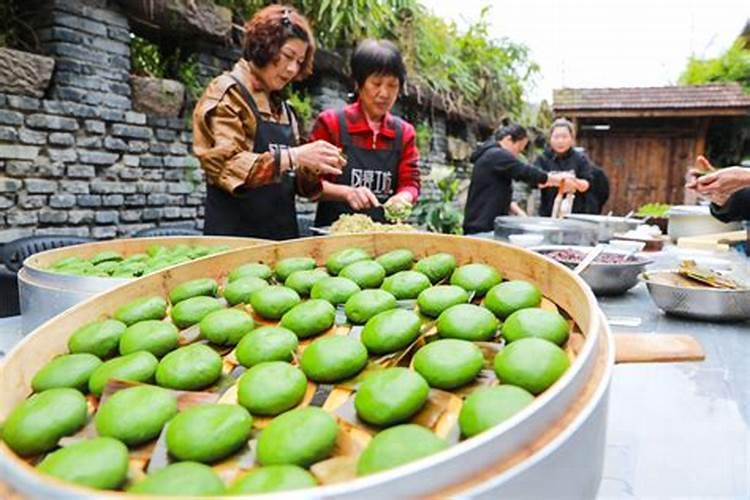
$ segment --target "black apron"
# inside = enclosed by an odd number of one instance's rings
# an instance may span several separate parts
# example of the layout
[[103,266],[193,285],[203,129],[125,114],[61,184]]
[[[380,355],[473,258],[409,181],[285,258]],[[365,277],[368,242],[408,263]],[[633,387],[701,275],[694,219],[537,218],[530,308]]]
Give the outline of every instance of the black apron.
[[[204,234],[251,237],[275,240],[285,240],[299,237],[296,213],[295,196],[295,177],[288,172],[281,174],[280,182],[265,185],[255,188],[240,188],[231,194],[220,188],[207,184]],[[256,131],[253,152],[258,153],[267,152],[270,144],[279,144],[291,146],[295,143],[290,110],[284,102],[283,106],[288,118],[289,124],[281,124],[263,120],[255,102],[247,88],[235,77],[230,74],[248,103],[256,119]]]
[[[398,178],[402,147],[402,127],[400,119],[395,118],[396,136],[393,148],[386,150],[378,150],[359,147],[353,144],[346,123],[344,111],[337,112],[339,123],[340,139],[347,162],[342,174],[335,179],[333,183],[357,187],[367,187],[373,192],[381,204],[395,194]],[[346,201],[321,201],[318,205],[314,224],[318,227],[330,226],[342,214],[356,213]],[[385,222],[383,207],[376,207],[371,209],[356,212],[370,216],[374,221]]]

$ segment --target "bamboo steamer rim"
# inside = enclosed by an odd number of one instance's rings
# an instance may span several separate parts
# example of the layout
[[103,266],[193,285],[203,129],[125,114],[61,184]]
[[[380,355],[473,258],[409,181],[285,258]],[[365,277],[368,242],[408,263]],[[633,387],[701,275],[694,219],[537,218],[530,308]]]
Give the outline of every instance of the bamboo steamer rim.
[[[489,468],[492,474],[517,472],[535,452],[544,453],[590,410],[608,384],[614,357],[610,333],[591,291],[580,278],[563,265],[525,249],[492,240],[433,234],[419,234],[390,232],[316,237],[261,245],[227,252],[163,270],[125,284],[85,301],[43,324],[19,343],[0,363],[0,419],[5,418],[11,409],[30,394],[30,381],[39,366],[53,357],[66,351],[67,339],[77,326],[114,311],[115,307],[147,293],[167,294],[169,288],[182,281],[209,276],[223,278],[234,268],[248,262],[274,262],[286,257],[309,255],[319,263],[334,250],[357,246],[378,255],[399,248],[411,248],[419,258],[440,251],[453,253],[460,265],[474,261],[487,263],[498,267],[506,279],[530,279],[576,321],[586,339],[575,360],[559,380],[526,408],[501,424],[479,435],[456,444],[441,452],[390,470],[338,484],[317,487],[314,491],[320,496],[352,494],[352,485],[361,488],[407,477],[412,473],[452,459],[492,442],[550,404],[581,372],[585,361],[596,355],[595,366],[587,375],[585,386],[568,409],[562,423],[517,453],[516,457]],[[41,483],[48,489],[61,489],[70,494],[114,498],[155,498],[116,492],[94,490],[41,475],[5,445],[0,442],[0,471],[5,469],[7,477],[20,476],[26,484]],[[307,497],[312,490],[284,492],[289,498]],[[471,487],[476,481],[458,481],[449,491]]]

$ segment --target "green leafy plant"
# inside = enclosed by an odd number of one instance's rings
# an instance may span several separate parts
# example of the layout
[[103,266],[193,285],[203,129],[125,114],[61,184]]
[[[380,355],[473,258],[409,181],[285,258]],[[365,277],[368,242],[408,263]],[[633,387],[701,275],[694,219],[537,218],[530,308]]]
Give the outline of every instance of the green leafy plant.
[[154,78],[164,78],[166,65],[158,45],[138,36],[133,36],[131,40],[131,71],[135,74],[141,76],[146,76]]
[[291,87],[288,87],[287,94],[287,99],[288,101],[302,125],[308,125],[311,123],[314,112],[311,96],[304,90],[297,90]]
[[420,151],[423,155],[430,151],[431,147],[432,133],[432,128],[429,122],[425,120],[418,122],[415,128],[416,130],[416,138],[417,146]]
[[205,86],[198,76],[197,61],[194,55],[191,55],[188,59],[180,63],[177,69],[177,79],[185,85],[186,92],[190,100],[197,101],[203,93]]
[[746,92],[750,92],[750,47],[744,38],[738,38],[726,52],[717,58],[709,59],[702,59],[695,57],[690,58],[686,68],[680,78],[680,83],[691,85],[697,85],[715,82],[738,82],[742,85]]
[[456,176],[455,167],[447,166],[434,166],[425,181],[437,188],[440,194],[437,198],[420,199],[413,211],[412,215],[418,225],[422,226],[433,232],[448,234],[463,234],[463,213],[455,201],[459,188],[459,181]]

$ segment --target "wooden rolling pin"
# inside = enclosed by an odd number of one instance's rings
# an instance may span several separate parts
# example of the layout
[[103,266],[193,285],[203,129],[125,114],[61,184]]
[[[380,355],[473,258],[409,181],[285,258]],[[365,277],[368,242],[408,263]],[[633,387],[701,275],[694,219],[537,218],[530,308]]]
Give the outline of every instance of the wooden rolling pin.
[[705,353],[700,343],[693,337],[688,335],[635,333],[636,334],[613,334],[615,346],[615,363],[622,363],[677,362],[704,361]]

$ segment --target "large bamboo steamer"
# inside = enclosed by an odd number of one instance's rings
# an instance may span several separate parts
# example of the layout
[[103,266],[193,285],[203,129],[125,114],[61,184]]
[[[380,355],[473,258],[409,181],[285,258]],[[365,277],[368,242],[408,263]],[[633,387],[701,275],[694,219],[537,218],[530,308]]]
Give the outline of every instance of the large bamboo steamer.
[[[66,352],[67,339],[78,326],[113,312],[116,307],[140,296],[156,293],[166,295],[169,289],[180,282],[201,277],[223,278],[232,269],[244,263],[258,261],[273,263],[281,258],[308,255],[322,264],[326,256],[338,249],[357,246],[377,254],[403,247],[411,248],[419,257],[442,251],[452,253],[460,264],[483,261],[500,269],[506,278],[531,280],[539,286],[544,296],[552,300],[574,320],[585,337],[573,363],[563,377],[525,409],[504,423],[478,436],[460,443],[440,453],[389,471],[344,483],[295,492],[285,492],[285,498],[382,498],[386,497],[464,495],[491,498],[500,496],[538,498],[594,498],[600,481],[605,443],[607,396],[615,355],[613,338],[590,290],[580,278],[561,265],[528,251],[499,242],[441,235],[400,233],[379,233],[364,235],[333,236],[262,245],[226,253],[168,269],[126,284],[78,305],[44,324],[20,343],[0,365],[0,420],[6,418],[11,409],[29,395],[31,378],[41,365],[56,355]],[[96,491],[71,485],[39,474],[0,442],[0,474],[12,489],[32,498],[138,498],[124,493]],[[660,360],[689,359],[680,352],[695,346],[670,344],[661,347]],[[637,346],[622,355],[623,360],[639,360],[642,353]]]
[[74,256],[86,259],[104,251],[116,251],[126,256],[144,252],[152,245],[160,245],[171,247],[179,245],[198,246],[228,246],[231,250],[268,242],[262,239],[209,236],[171,236],[112,240],[99,242],[89,243],[49,250],[32,255],[25,259],[23,268],[18,272],[20,310],[22,317],[22,331],[28,332],[70,307],[97,294],[133,280],[129,278],[115,278],[66,275],[49,271],[49,267],[59,260]]

